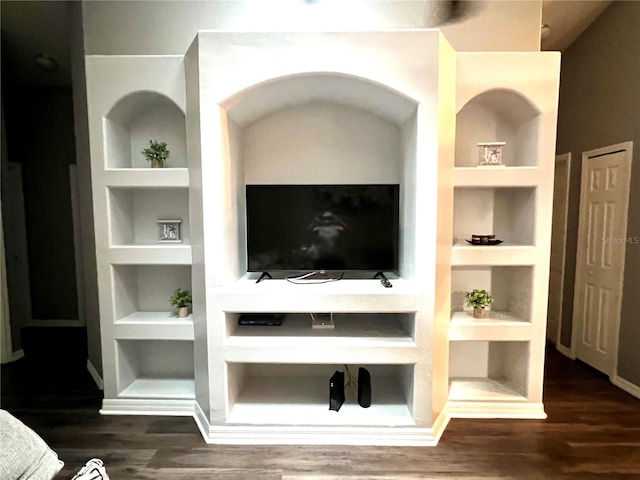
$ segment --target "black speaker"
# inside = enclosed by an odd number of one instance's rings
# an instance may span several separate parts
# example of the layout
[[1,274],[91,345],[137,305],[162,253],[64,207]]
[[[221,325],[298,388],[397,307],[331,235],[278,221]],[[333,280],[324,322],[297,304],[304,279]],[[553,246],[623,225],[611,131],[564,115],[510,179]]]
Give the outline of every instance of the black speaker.
[[345,400],[344,381],[344,372],[336,371],[331,378],[329,384],[330,397],[329,408],[330,410],[339,411]]
[[360,367],[358,373],[358,402],[361,407],[366,408],[371,407],[371,379],[369,371],[364,368]]

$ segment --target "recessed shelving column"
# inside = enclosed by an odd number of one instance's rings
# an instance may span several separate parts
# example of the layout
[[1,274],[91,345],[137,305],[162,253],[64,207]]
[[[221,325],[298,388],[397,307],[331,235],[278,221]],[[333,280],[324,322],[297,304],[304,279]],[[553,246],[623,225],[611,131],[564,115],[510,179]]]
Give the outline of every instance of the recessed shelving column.
[[[543,418],[542,385],[546,315],[547,276],[550,244],[551,200],[559,63],[557,54],[478,53],[458,55],[456,147],[454,181],[456,185],[453,218],[452,277],[452,311],[449,329],[450,350],[449,367],[449,411],[453,416]],[[487,289],[495,299],[484,319],[475,319],[464,301],[465,291]],[[503,166],[478,167],[478,143],[506,142],[503,153]],[[504,242],[497,245],[470,246],[466,241],[474,234],[492,234]],[[526,60],[528,68],[513,70],[513,64],[523,65]]]
[[[178,318],[168,300],[176,288],[191,288],[191,235],[188,193],[189,177],[187,166],[184,86],[174,83],[182,74],[182,60],[178,57],[127,57],[87,58],[87,77],[95,219],[105,386],[104,413],[133,413],[192,414],[195,397],[194,332],[193,316]],[[170,153],[166,168],[152,168],[142,153],[151,140],[165,142]],[[180,243],[160,243],[158,220],[181,220]],[[105,77],[113,80],[107,84],[101,82]]]

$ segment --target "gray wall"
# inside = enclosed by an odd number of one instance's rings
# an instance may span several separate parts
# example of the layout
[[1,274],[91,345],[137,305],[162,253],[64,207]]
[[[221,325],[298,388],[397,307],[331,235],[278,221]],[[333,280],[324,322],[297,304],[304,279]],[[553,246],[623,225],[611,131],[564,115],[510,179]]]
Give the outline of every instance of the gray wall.
[[[572,158],[568,216],[566,271],[563,306],[563,326],[561,334],[561,344],[568,347],[571,342],[571,321],[573,313],[573,294],[575,274],[580,190],[581,160],[582,152],[626,141],[634,142],[627,236],[640,236],[640,117],[640,1],[614,1],[562,56],[557,148],[557,154],[572,152]],[[620,335],[618,375],[636,385],[640,385],[640,323],[638,317],[640,310],[640,245],[627,244]]]
[[[4,105],[6,116],[7,147],[9,160],[21,164],[22,171],[31,299],[32,318],[38,320],[78,320],[75,268],[75,258],[69,175],[69,165],[75,163],[75,154],[73,124],[73,113],[71,107],[71,89],[66,87],[32,87],[11,85],[4,90]],[[12,232],[4,232],[8,237]]]

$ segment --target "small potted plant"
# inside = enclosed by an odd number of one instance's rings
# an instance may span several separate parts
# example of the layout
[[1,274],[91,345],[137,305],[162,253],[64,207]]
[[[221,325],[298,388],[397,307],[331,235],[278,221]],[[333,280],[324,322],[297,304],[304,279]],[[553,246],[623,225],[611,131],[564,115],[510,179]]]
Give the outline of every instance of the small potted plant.
[[493,298],[490,293],[485,290],[475,289],[469,292],[466,292],[465,297],[468,305],[473,307],[473,314],[474,318],[483,318],[485,315],[486,308],[493,302]]
[[187,317],[189,313],[189,306],[192,302],[192,295],[189,290],[185,290],[178,288],[171,297],[170,301],[171,305],[177,307],[177,317],[182,318]]
[[149,147],[145,148],[142,152],[146,156],[147,161],[151,162],[152,168],[163,168],[165,163],[169,156],[169,151],[166,143],[150,140]]

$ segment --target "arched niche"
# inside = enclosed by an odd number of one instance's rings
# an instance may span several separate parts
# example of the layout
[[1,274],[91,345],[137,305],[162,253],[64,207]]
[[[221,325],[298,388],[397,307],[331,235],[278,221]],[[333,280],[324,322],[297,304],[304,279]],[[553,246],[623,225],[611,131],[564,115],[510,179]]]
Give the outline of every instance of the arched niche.
[[234,161],[241,165],[246,183],[400,183],[404,163],[416,161],[411,146],[402,144],[411,135],[403,135],[403,131],[415,116],[417,105],[415,101],[388,87],[362,78],[333,73],[309,73],[277,78],[251,87],[222,102],[221,106],[226,110],[229,121],[230,137],[236,139],[237,155]]
[[105,162],[107,168],[146,168],[150,166],[141,151],[148,146],[150,140],[166,142],[171,155],[165,165],[168,168],[187,168],[185,113],[170,99],[160,93],[149,91],[140,91],[129,94],[118,101],[104,118],[103,126],[105,133]]
[[[225,134],[227,138],[232,187],[230,210],[233,214],[235,227],[230,228],[229,235],[237,235],[237,245],[244,245],[245,230],[245,204],[244,189],[246,184],[371,184],[384,183],[400,185],[400,220],[402,233],[399,248],[401,276],[411,277],[414,253],[416,195],[417,133],[418,102],[387,86],[363,78],[336,73],[310,73],[276,78],[245,89],[219,103],[226,113]],[[238,257],[238,277],[245,273],[246,249],[240,248],[235,253]],[[214,178],[204,177],[203,183],[214,182]]]
[[313,72],[286,76],[273,79],[254,85],[235,94],[221,103],[229,118],[242,127],[276,111],[310,103],[337,103],[366,111],[400,125],[415,114],[417,102],[402,93],[387,86],[361,77],[330,72]]
[[455,167],[472,167],[478,165],[479,154],[477,144],[485,142],[506,142],[503,152],[503,164],[507,166],[537,166],[540,122],[540,111],[528,99],[517,92],[505,89],[497,89],[487,91],[474,97],[461,108],[457,114],[456,121],[456,144]]

